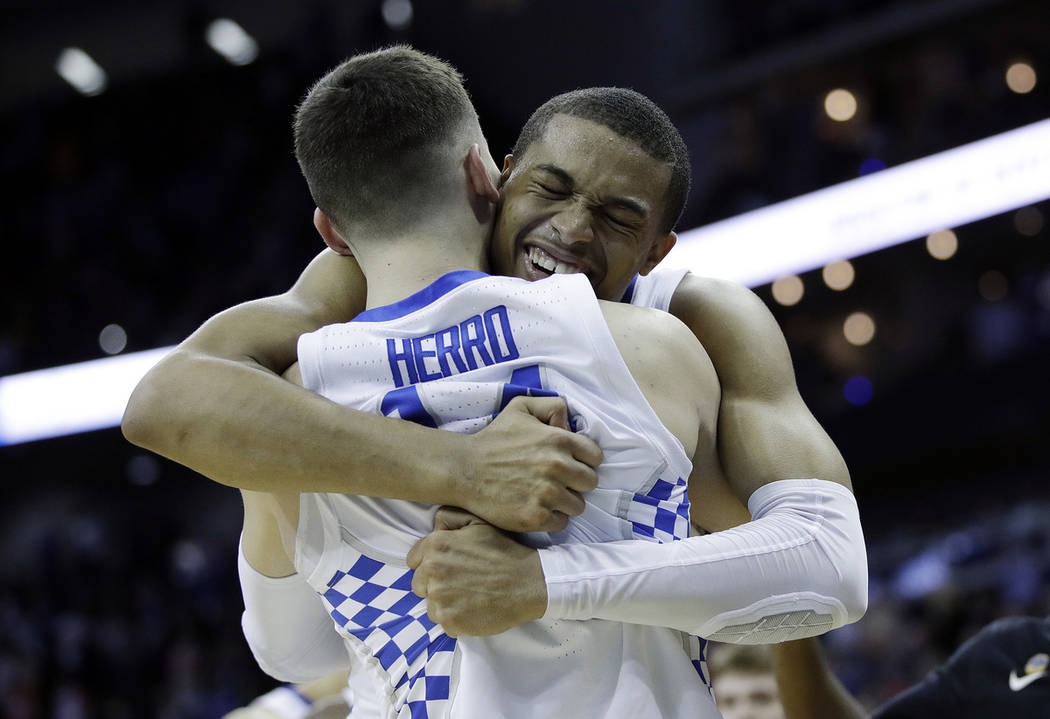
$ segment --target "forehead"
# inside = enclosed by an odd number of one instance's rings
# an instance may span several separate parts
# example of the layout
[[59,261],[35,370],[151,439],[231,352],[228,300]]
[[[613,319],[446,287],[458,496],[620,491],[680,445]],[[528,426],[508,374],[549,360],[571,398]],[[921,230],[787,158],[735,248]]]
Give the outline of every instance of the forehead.
[[775,677],[770,674],[756,674],[734,670],[724,670],[713,678],[716,694],[724,697],[729,695],[740,696],[756,693],[768,694],[773,696],[777,695],[777,686]]
[[531,144],[519,160],[521,169],[532,170],[544,165],[552,165],[562,170],[571,177],[579,191],[636,198],[643,201],[653,209],[662,206],[671,176],[671,165],[653,158],[634,142],[623,137],[604,125],[581,118],[560,114],[551,119],[542,136]]

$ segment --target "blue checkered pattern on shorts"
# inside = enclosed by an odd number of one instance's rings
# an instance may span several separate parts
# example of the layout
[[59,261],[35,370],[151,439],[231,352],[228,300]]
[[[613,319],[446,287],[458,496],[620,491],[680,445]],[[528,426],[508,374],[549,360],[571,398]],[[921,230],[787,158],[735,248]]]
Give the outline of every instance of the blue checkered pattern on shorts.
[[634,534],[639,538],[654,540],[661,543],[679,540],[689,536],[689,504],[686,480],[679,476],[674,483],[658,478],[645,494],[635,494],[627,510],[627,519],[631,522]]
[[411,592],[412,571],[402,567],[391,566],[359,553],[348,569],[337,571],[327,584],[328,588],[321,596],[334,620],[345,634],[363,643],[387,673],[395,693],[399,716],[408,719],[434,719],[448,713],[452,663],[456,640],[448,636],[426,613],[426,601]]
[[686,641],[688,642],[687,651],[689,655],[693,666],[701,680],[707,687],[709,692],[713,692],[706,657],[707,640],[698,636],[686,635]]

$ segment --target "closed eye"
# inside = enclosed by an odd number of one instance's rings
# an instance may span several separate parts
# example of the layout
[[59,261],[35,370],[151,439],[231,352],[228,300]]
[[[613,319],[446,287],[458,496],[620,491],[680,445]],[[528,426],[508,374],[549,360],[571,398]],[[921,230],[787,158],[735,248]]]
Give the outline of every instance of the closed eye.
[[607,220],[618,227],[626,229],[633,229],[634,223],[617,217],[607,212],[603,214]]
[[548,194],[555,196],[564,196],[568,193],[563,190],[553,188],[549,186],[542,183],[537,182],[536,184],[539,189]]

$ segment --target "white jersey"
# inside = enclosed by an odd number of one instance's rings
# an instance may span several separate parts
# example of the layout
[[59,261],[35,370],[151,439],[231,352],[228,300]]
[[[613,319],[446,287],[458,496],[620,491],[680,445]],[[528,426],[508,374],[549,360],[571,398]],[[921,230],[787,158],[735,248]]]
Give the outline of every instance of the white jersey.
[[[456,431],[473,432],[483,428],[515,395],[564,395],[577,430],[594,439],[604,450],[597,489],[586,495],[586,509],[561,532],[519,535],[529,545],[638,539],[665,543],[688,536],[687,478],[692,466],[680,443],[659,421],[626,368],[585,277],[561,274],[534,283],[464,270],[450,273],[404,301],[364,312],[349,323],[325,327],[300,339],[299,358],[305,386],[343,405]],[[410,502],[339,494],[303,494],[296,550],[296,569],[321,596],[352,654],[351,686],[357,696],[378,700],[355,708],[353,717],[523,717],[562,715],[583,718],[639,716],[702,719],[719,716],[710,693],[701,640],[671,629],[605,621],[533,621],[495,636],[450,638],[426,615],[426,601],[413,594],[405,556],[416,541],[431,531],[435,507]]]
[[645,307],[649,307],[665,311],[669,311],[670,302],[674,293],[684,277],[689,271],[685,269],[657,269],[644,276],[638,275],[633,279],[622,299],[623,302]]

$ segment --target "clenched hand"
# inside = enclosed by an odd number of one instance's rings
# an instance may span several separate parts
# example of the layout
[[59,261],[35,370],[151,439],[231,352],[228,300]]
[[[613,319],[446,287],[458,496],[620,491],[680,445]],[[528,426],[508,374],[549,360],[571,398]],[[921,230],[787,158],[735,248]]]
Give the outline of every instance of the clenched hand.
[[441,625],[450,636],[469,635],[479,636],[496,634],[518,625],[541,617],[546,610],[547,598],[546,587],[538,552],[516,542],[500,530],[462,511],[441,508],[435,526],[460,527],[452,529],[437,529],[417,543],[408,554],[407,563],[414,571],[412,592],[427,599],[429,617]]
[[565,400],[559,397],[522,397],[514,398],[494,421],[484,429],[470,437],[470,448],[458,495],[463,497],[462,505],[471,512],[498,527],[511,531],[556,531],[566,528],[569,517],[583,513],[584,501],[579,494],[593,490],[598,482],[596,468],[602,461],[602,450],[587,437],[570,431]]

